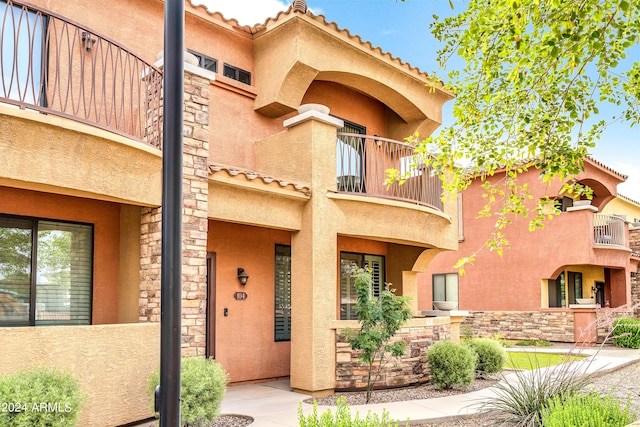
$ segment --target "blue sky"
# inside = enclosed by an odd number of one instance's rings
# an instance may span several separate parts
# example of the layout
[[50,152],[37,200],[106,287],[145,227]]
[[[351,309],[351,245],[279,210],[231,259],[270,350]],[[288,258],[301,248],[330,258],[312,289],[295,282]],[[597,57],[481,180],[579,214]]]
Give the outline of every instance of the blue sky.
[[[467,0],[453,0],[454,10],[451,10],[448,0],[407,0],[403,2],[392,0],[307,0],[308,7],[316,14],[322,14],[330,21],[336,22],[339,27],[346,29],[408,63],[426,72],[438,71],[435,53],[439,46],[437,42],[430,34],[429,25],[433,20],[433,13],[441,17],[450,15],[466,7]],[[640,202],[640,126],[631,128],[625,123],[615,123],[607,128],[601,140],[592,151],[592,156],[619,172],[629,176],[627,182],[617,187],[620,193]],[[222,12],[226,18],[237,18],[241,24],[251,25],[263,22],[266,18],[274,16],[281,10],[285,10],[292,1],[282,0],[192,0],[194,4],[205,4],[210,10]],[[451,108],[452,102],[445,106],[443,127],[452,123]],[[628,61],[640,60],[640,45],[636,47]],[[612,109],[601,106],[601,111],[607,114],[615,114]]]

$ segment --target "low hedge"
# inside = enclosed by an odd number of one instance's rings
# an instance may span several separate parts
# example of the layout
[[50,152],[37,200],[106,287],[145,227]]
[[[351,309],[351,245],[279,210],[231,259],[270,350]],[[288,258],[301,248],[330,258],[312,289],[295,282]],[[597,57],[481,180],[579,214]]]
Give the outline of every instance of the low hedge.
[[636,349],[640,349],[640,319],[628,318],[621,318],[614,321],[613,326],[613,344],[620,347]]

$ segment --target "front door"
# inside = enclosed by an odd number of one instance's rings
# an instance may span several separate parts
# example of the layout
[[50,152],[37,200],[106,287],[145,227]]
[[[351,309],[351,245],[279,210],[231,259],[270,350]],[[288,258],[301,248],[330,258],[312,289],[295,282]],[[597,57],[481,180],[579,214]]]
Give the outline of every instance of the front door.
[[605,307],[605,282],[595,282],[595,295],[596,303],[601,305],[599,306],[601,307]]
[[206,357],[215,358],[215,350],[216,300],[216,252],[207,253],[207,296],[206,329]]

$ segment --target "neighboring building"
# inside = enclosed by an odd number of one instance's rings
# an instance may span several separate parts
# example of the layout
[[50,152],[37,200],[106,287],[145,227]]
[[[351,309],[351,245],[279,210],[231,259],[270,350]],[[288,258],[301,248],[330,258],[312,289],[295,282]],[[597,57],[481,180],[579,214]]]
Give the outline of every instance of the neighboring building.
[[[510,244],[501,257],[483,246],[494,230],[495,218],[478,218],[478,214],[486,202],[480,180],[475,180],[461,195],[462,227],[458,251],[439,254],[421,277],[419,306],[423,310],[432,310],[432,301],[445,300],[458,301],[459,308],[471,312],[465,322],[474,328],[474,332],[489,336],[497,334],[509,339],[542,339],[567,342],[596,341],[595,328],[586,327],[596,319],[596,306],[616,308],[632,303],[632,279],[635,275],[640,257],[630,249],[629,224],[619,213],[638,212],[636,203],[625,202],[627,210],[621,209],[620,198],[616,199],[616,187],[627,178],[593,159],[587,157],[584,170],[575,179],[593,189],[593,201],[579,201],[560,194],[564,182],[555,180],[548,184],[539,179],[538,170],[531,169],[519,176],[519,185],[527,185],[532,198],[528,203],[529,208],[546,196],[554,199],[561,213],[544,223],[544,228],[529,231],[530,217],[515,216],[505,232]],[[459,259],[480,250],[473,265],[466,266],[464,275],[459,275],[454,266]],[[593,304],[580,306],[578,299],[594,298]],[[488,178],[492,182],[498,182],[504,173]]]
[[[457,248],[457,205],[440,201],[440,182],[426,170],[418,170],[403,187],[383,185],[386,168],[404,169],[411,162],[412,147],[401,142],[414,131],[428,136],[441,123],[441,106],[454,96],[421,72],[311,12],[300,3],[255,27],[239,26],[237,22],[187,3],[184,126],[183,296],[182,355],[214,356],[227,370],[233,383],[290,377],[293,389],[317,395],[331,393],[338,385],[336,364],[350,357],[337,342],[336,330],[357,324],[353,313],[354,287],[345,268],[352,263],[373,267],[377,288],[390,281],[399,294],[413,297],[412,310],[417,313],[418,276],[439,251]],[[83,426],[124,424],[150,415],[145,380],[158,363],[160,306],[161,164],[161,60],[152,65],[163,45],[163,1],[114,0],[99,6],[88,0],[32,0],[27,7],[16,1],[0,1],[2,66],[0,90],[0,343],[0,374],[43,364],[67,368],[80,377],[90,398],[81,420]],[[410,321],[424,351],[423,329],[433,340],[449,335],[449,320],[420,318]],[[342,386],[349,387],[349,378],[340,377]]]

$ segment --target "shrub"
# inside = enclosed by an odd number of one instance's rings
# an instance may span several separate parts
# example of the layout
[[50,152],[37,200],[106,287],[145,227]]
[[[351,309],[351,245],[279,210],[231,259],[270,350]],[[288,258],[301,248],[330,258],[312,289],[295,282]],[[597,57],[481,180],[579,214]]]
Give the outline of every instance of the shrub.
[[613,342],[615,346],[636,349],[640,348],[640,319],[628,318],[621,318],[613,321]]
[[[482,411],[488,411],[497,425],[505,424],[526,427],[534,427],[539,425],[540,415],[549,400],[558,396],[562,397],[583,390],[589,383],[591,378],[587,373],[588,363],[565,363],[548,368],[542,369],[538,366],[534,366],[536,359],[532,358],[532,370],[516,370],[510,378],[497,383],[492,387],[493,396],[483,400],[477,404]],[[567,362],[575,358],[577,354],[569,352],[566,356]]]
[[569,427],[578,426],[601,427],[620,427],[628,425],[634,421],[635,416],[630,413],[629,402],[623,408],[620,401],[609,396],[602,397],[600,394],[593,392],[585,395],[573,394],[564,397],[556,396],[548,402],[546,407],[542,411],[542,424],[546,427]]
[[[360,419],[358,412],[353,420],[350,409],[344,397],[340,397],[337,401],[337,410],[334,415],[330,409],[326,411],[321,415],[318,415],[316,401],[313,405],[313,411],[311,415],[305,416],[302,410],[302,403],[298,407],[298,418],[300,427],[398,427],[400,422],[389,419],[389,413],[384,409],[381,417],[376,414],[368,412],[366,419]],[[409,425],[408,421],[405,426]]]
[[479,338],[468,341],[468,345],[477,355],[476,371],[480,374],[493,373],[497,373],[502,371],[507,359],[505,350],[499,341],[487,338]]
[[[226,391],[227,375],[221,366],[213,359],[191,357],[183,359],[181,363],[181,385],[180,389],[181,397],[180,407],[181,421],[183,426],[203,427],[209,424],[219,416],[222,400]],[[158,369],[148,380],[148,390],[152,398],[152,407],[155,388],[160,384],[160,373]]]
[[41,426],[58,427],[68,427],[75,426],[85,398],[78,381],[69,373],[64,373],[56,370],[42,368],[29,371],[20,372],[0,378],[0,410],[0,426],[23,427]]
[[552,345],[550,341],[538,339],[526,339],[528,340],[524,340],[518,341],[514,345],[521,346],[525,346],[544,347],[549,347]]
[[453,343],[449,341],[440,341],[432,346],[428,351],[427,355],[431,376],[430,381],[438,388],[451,388],[455,386],[466,386],[473,383],[476,357],[473,351],[466,346]]

